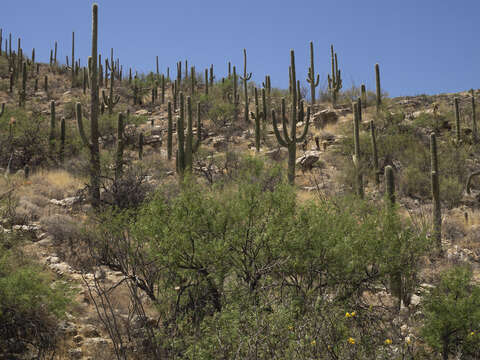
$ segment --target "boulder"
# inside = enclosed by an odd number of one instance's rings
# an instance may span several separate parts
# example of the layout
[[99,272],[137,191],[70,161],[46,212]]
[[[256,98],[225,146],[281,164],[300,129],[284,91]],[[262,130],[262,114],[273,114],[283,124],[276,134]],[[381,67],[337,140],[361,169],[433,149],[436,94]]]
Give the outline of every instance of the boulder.
[[316,128],[322,128],[331,123],[336,123],[338,120],[338,116],[336,112],[332,110],[328,109],[325,109],[313,114],[312,119],[313,123]]
[[300,165],[303,170],[310,170],[313,166],[320,158],[320,152],[318,151],[312,150],[306,152],[300,157],[296,159],[296,165]]

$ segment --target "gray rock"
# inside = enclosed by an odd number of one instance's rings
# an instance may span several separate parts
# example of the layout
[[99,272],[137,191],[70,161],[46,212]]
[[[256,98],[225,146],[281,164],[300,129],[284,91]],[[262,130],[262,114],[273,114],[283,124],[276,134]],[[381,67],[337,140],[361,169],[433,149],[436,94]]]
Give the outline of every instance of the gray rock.
[[83,352],[81,348],[74,348],[76,349],[72,349],[68,350],[69,357],[72,359],[81,359],[83,356]]
[[86,338],[98,338],[100,335],[98,331],[95,326],[94,326],[90,324],[86,324],[81,330],[81,334]]
[[306,152],[300,157],[296,159],[296,165],[298,165],[302,167],[302,169],[307,170],[311,169],[316,162],[320,159],[320,152],[318,151],[312,150]]

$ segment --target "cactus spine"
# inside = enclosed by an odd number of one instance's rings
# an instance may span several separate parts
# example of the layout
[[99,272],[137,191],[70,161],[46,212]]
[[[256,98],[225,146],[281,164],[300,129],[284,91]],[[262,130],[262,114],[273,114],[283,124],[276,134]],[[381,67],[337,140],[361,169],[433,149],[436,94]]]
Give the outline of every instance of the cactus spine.
[[431,165],[431,186],[433,205],[433,237],[437,244],[438,248],[441,253],[441,226],[442,222],[441,215],[441,206],[439,192],[440,192],[439,185],[439,181],[438,160],[437,151],[436,134],[431,132],[430,139]]
[[99,136],[98,121],[99,103],[99,98],[97,78],[98,74],[97,65],[98,54],[97,53],[98,31],[98,6],[95,2],[92,7],[92,34],[91,73],[90,77],[91,85],[91,102],[90,117],[91,139],[88,140],[84,131],[81,109],[81,104],[77,102],[77,121],[81,138],[90,151],[90,195],[93,208],[94,207],[98,207],[100,203],[100,171]]
[[376,140],[375,127],[373,120],[370,121],[371,141],[372,145],[373,161],[373,165],[375,173],[375,181],[376,185],[379,185],[380,181],[379,177],[380,173],[379,168],[378,153]]
[[382,102],[381,95],[380,73],[379,65],[378,63],[376,64],[375,65],[376,85],[376,107],[377,113],[380,109],[381,103]]
[[173,130],[172,107],[172,103],[169,101],[167,105],[168,117],[167,138],[167,156],[168,160],[171,160],[172,156],[172,136]]
[[315,89],[319,84],[319,75],[318,73],[316,78],[315,80],[314,59],[314,53],[313,42],[310,42],[310,67],[308,73],[307,81],[310,85],[311,93],[311,104],[314,105],[316,101],[315,93]]
[[354,150],[353,161],[355,169],[356,175],[356,194],[362,199],[364,195],[363,182],[363,177],[361,169],[360,146],[359,130],[361,121],[361,101],[357,101],[357,102],[353,104],[354,124]]
[[342,83],[341,72],[338,68],[338,62],[337,55],[334,51],[333,45],[331,45],[331,68],[332,72],[331,75],[328,75],[328,84],[329,90],[332,95],[332,104],[335,108],[337,102],[337,98],[338,94],[342,87]]
[[243,49],[244,55],[244,69],[243,78],[241,75],[240,79],[243,81],[244,93],[245,102],[244,113],[244,118],[246,123],[250,122],[249,121],[249,106],[248,91],[247,82],[251,79],[252,75],[252,73],[247,73],[247,58],[246,49]]
[[472,132],[474,144],[478,142],[478,133],[476,117],[476,111],[475,96],[474,91],[475,90],[471,89],[471,93],[472,113]]
[[[255,113],[252,112],[251,115],[255,122],[255,147],[257,152],[261,151],[260,150],[261,128],[260,124],[263,119],[264,121],[264,112],[260,112],[258,96],[258,91],[256,87],[255,89]],[[264,95],[264,90],[263,93]]]
[[117,144],[116,155],[115,176],[115,180],[119,180],[121,176],[123,171],[123,163],[124,141],[124,115],[121,113],[118,114],[117,129]]
[[[292,90],[291,95],[292,99],[291,106],[291,114],[290,123],[291,129],[289,135],[287,127],[288,121],[286,115],[286,105],[284,97],[282,100],[282,112],[283,138],[279,131],[274,109],[272,112],[272,118],[274,131],[278,142],[282,146],[287,147],[289,155],[288,164],[288,180],[293,186],[295,179],[296,144],[304,141],[305,138],[308,131],[310,120],[310,107],[308,107],[306,117],[304,113],[304,102],[300,102],[300,107],[297,101],[295,64],[295,55],[293,50],[291,50],[291,64]],[[305,127],[303,133],[300,137],[297,137],[296,132],[296,126],[298,122],[305,122]]]
[[460,144],[461,140],[461,131],[460,116],[459,105],[459,101],[457,97],[455,97],[454,100],[455,121],[456,127],[455,125],[456,135],[456,140],[457,144]]

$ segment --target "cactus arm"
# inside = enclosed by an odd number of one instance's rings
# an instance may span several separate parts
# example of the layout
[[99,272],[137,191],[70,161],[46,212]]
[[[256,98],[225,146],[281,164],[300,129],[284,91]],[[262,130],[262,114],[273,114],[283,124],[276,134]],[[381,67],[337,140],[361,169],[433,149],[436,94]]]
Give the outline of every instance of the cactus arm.
[[[310,105],[307,109],[306,115],[304,119],[305,125],[302,135],[298,138],[296,139],[297,143],[303,142],[305,139],[308,132],[310,122],[310,118],[311,110]],[[303,108],[303,103],[302,106]]]
[[282,108],[281,106],[282,112],[282,129],[284,136],[285,141],[287,144],[290,143],[290,137],[288,134],[288,130],[287,125],[288,120],[286,116],[286,105],[284,97],[282,100]]
[[106,106],[108,106],[109,100],[108,102],[108,97],[105,92],[105,90],[102,90],[102,95],[103,101]]
[[280,133],[278,129],[277,122],[274,109],[272,109],[272,119],[273,129],[278,142],[279,142],[280,145],[284,147],[288,147],[288,145],[286,141],[282,138]]
[[88,140],[84,130],[82,115],[82,111],[81,104],[77,102],[76,107],[76,115],[79,132],[80,136],[82,140],[85,145],[86,146],[90,148],[92,147],[92,145]]

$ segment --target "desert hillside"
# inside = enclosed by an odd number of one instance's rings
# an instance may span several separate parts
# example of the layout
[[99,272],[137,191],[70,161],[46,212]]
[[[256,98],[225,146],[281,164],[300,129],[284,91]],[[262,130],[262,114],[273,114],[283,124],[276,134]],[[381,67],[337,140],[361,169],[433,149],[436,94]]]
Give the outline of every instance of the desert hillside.
[[57,49],[52,49],[50,63],[37,63],[34,53],[0,32],[0,80],[0,359],[471,359],[480,358],[480,153],[476,105],[479,91],[391,98],[382,90],[381,65],[371,65],[377,88],[344,88],[338,56],[331,46],[331,71],[326,89],[320,89],[312,42],[308,78],[297,78],[294,50],[290,54],[289,89],[273,88],[268,74],[260,84],[252,82],[244,49],[244,64],[216,64],[201,70],[183,60],[163,74],[157,70],[146,74],[124,67],[115,54],[97,54],[97,5],[93,6],[92,54],[88,59],[56,59]]

